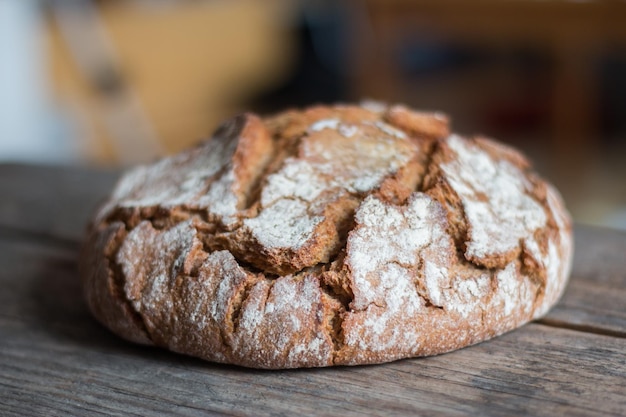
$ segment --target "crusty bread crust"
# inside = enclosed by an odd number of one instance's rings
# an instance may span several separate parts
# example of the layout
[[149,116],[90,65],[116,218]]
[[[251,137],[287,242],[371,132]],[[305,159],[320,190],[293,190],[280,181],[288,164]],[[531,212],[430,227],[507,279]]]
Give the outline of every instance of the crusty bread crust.
[[93,220],[82,256],[81,271],[87,302],[95,317],[117,334],[134,342],[152,344],[208,360],[259,368],[286,368],[379,363],[409,357],[438,354],[486,340],[545,314],[563,292],[570,270],[572,254],[572,223],[556,190],[533,173],[528,162],[518,151],[484,138],[465,139],[449,132],[447,116],[416,112],[402,106],[358,106],[336,105],[289,111],[264,119],[250,113],[239,116],[221,126],[211,138],[191,150],[127,172]]

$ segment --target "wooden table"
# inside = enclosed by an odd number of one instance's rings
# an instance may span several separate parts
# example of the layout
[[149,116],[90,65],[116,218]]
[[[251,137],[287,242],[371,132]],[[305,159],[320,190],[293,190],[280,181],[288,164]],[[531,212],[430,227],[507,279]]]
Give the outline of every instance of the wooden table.
[[576,227],[576,255],[571,282],[564,297],[546,318],[488,342],[440,356],[400,361],[383,365],[282,371],[261,371],[214,364],[152,348],[133,345],[117,338],[91,318],[82,299],[76,270],[77,252],[84,225],[95,206],[108,193],[116,177],[114,173],[74,168],[0,165],[0,415],[227,415],[403,415],[470,415],[589,416],[626,415],[626,233],[586,227]]

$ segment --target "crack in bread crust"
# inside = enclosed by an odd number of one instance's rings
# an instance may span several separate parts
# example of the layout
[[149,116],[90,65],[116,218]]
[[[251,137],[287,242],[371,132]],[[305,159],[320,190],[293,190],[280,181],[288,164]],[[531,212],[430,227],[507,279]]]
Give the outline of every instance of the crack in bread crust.
[[[83,283],[83,287],[88,306],[98,320],[126,339],[139,343],[150,344],[151,342],[142,318],[132,307],[123,290],[124,282],[124,276],[120,273],[119,266],[115,261],[115,256],[120,245],[127,233],[122,223],[115,222],[114,223],[101,225],[91,233],[81,252],[79,268]],[[98,252],[93,250],[94,246],[99,248]]]
[[447,118],[439,114],[417,113],[399,105],[372,110],[354,106],[317,107],[290,111],[265,119],[246,113],[221,126],[212,138],[192,150],[134,170],[125,176],[96,216],[85,249],[86,259],[82,274],[90,307],[99,320],[126,338],[217,361],[264,368],[281,368],[382,362],[407,357],[440,353],[490,338],[545,313],[563,291],[571,258],[571,223],[557,192],[534,174],[525,158],[515,150],[483,138],[468,140],[449,134]]

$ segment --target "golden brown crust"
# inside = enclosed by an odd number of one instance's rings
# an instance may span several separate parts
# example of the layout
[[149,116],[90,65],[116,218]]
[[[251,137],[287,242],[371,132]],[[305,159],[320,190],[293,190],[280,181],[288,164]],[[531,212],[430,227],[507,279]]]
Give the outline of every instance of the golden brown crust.
[[414,136],[438,139],[446,137],[450,134],[449,127],[449,120],[447,116],[441,113],[416,112],[401,105],[396,105],[389,108],[384,115],[384,119],[391,124]]
[[228,121],[211,138],[188,151],[133,170],[123,177],[109,200],[96,215],[83,251],[81,269],[88,306],[99,321],[124,338],[215,361],[259,368],[284,368],[377,363],[401,358],[441,353],[491,338],[544,314],[558,300],[567,280],[572,253],[571,222],[556,190],[533,173],[527,160],[516,150],[483,138],[465,139],[449,133],[447,116],[415,112],[403,106],[364,107],[344,105],[292,110],[264,119],[248,113]]

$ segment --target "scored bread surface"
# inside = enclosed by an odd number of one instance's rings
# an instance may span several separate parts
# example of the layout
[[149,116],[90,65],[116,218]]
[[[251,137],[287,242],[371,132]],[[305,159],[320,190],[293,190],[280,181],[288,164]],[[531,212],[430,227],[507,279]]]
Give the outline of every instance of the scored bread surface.
[[82,258],[81,271],[88,304],[96,318],[120,336],[137,343],[152,344],[208,360],[260,368],[284,368],[366,364],[446,352],[491,338],[545,314],[561,295],[568,278],[572,254],[571,222],[557,191],[531,171],[528,161],[514,149],[484,138],[466,139],[450,133],[445,115],[417,112],[402,106],[358,106],[338,105],[288,111],[266,119],[247,113],[222,124],[212,138],[187,151],[126,173],[92,222]]

